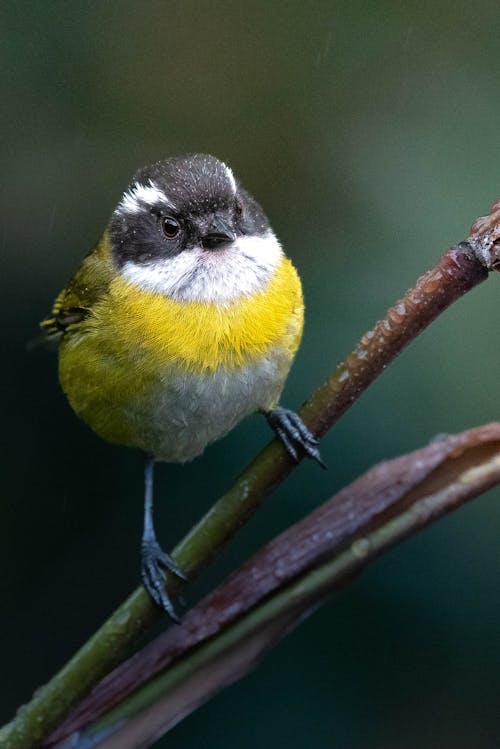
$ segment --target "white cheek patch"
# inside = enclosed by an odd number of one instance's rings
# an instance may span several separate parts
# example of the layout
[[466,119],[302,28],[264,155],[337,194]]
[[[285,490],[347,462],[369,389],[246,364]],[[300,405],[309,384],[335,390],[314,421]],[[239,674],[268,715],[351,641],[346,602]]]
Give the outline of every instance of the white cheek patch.
[[152,180],[149,180],[149,185],[144,185],[137,182],[132,185],[124,194],[116,209],[117,213],[122,214],[126,213],[133,214],[138,213],[144,210],[144,203],[148,206],[152,206],[159,202],[164,202],[167,200],[164,192],[157,187]]
[[178,301],[195,302],[229,303],[241,297],[253,295],[264,290],[284,254],[275,235],[271,231],[262,237],[256,236],[240,237],[225,249],[209,250],[198,248],[188,249],[173,257],[161,259],[149,264],[127,261],[120,272],[130,282],[146,290],[153,291]]

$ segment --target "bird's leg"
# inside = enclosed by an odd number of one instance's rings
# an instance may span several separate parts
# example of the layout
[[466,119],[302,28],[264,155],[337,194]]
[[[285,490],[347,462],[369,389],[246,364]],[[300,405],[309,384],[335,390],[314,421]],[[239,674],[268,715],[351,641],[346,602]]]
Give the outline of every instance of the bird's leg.
[[179,618],[176,613],[171,601],[165,590],[166,569],[185,581],[185,576],[171,557],[162,550],[156,538],[153,520],[153,489],[154,459],[148,456],[145,463],[144,525],[141,548],[141,573],[144,586],[157,605],[164,610],[174,621],[179,622]]
[[279,406],[272,410],[263,412],[269,424],[283,444],[286,450],[295,461],[298,461],[300,450],[303,450],[307,457],[316,460],[324,469],[326,466],[322,460],[318,447],[318,441],[313,435],[295,412]]

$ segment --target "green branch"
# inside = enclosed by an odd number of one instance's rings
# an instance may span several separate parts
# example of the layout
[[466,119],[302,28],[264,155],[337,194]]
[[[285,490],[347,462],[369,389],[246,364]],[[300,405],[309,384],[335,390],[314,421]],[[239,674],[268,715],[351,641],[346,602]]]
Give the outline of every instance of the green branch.
[[[433,269],[420,279],[401,301],[388,311],[387,316],[363,337],[350,356],[340,365],[303,406],[300,413],[307,426],[318,436],[322,436],[398,354],[447,307],[484,279],[498,261],[492,224],[496,227],[499,217],[493,213],[490,220],[485,218],[470,240],[448,250]],[[19,710],[13,721],[0,730],[0,745],[5,749],[30,749],[39,745],[96,683],[120,661],[133,643],[159,617],[159,612],[141,586],[130,596],[48,684],[38,690],[30,702]],[[280,444],[274,439],[241,475],[234,486],[214,504],[209,511],[173,551],[173,556],[188,576],[193,576],[206,566],[234,534],[253,514],[268,495],[285,479],[295,466]],[[178,582],[169,577],[166,584],[169,593],[175,593]]]
[[292,526],[268,544],[187,614],[182,626],[165,632],[110,674],[82,704],[76,714],[51,737],[51,743],[71,739],[74,748],[129,749],[149,745],[224,687],[245,675],[259,659],[328,595],[391,546],[457,508],[500,482],[500,423],[493,423],[448,438],[374,467],[298,523]]

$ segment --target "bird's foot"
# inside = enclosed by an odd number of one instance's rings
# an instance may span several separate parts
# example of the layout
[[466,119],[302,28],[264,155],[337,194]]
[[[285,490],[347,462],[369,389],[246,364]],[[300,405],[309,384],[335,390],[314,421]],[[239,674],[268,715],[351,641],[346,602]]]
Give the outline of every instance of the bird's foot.
[[180,623],[180,619],[175,610],[172,602],[165,589],[166,569],[185,582],[187,578],[182,571],[171,557],[163,551],[155,538],[142,542],[141,551],[141,575],[144,586],[156,604],[166,612],[174,622]]
[[283,444],[288,453],[295,461],[299,461],[299,450],[302,449],[309,458],[317,461],[321,467],[326,468],[326,464],[322,461],[318,446],[318,441],[295,412],[278,406],[277,408],[264,413],[269,424]]

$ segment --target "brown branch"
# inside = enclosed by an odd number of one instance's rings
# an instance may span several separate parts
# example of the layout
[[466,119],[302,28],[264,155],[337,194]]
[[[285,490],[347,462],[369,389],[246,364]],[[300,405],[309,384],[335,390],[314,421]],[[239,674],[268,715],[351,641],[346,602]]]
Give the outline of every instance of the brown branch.
[[468,291],[487,277],[487,271],[474,255],[468,242],[463,242],[444,253],[434,268],[421,277],[413,288],[387,312],[385,317],[363,336],[355,348],[304,406],[300,414],[318,435],[323,435],[396,357],[444,310]]
[[[487,277],[488,271],[498,268],[498,249],[496,245],[500,230],[500,206],[495,203],[489,216],[478,219],[468,240],[448,250],[433,269],[424,275],[370,332],[366,333],[354,350],[303,406],[300,412],[305,423],[319,436],[323,435],[400,352],[447,307]],[[143,588],[138,588],[115,612],[49,683],[37,691],[30,702],[19,710],[13,721],[0,730],[0,742],[5,749],[29,749],[38,745],[103,676],[121,660],[133,644],[160,615]],[[279,442],[274,440],[257,457],[240,476],[235,484],[209,511],[174,550],[173,554],[179,564],[191,578],[211,560],[281,482],[286,478],[296,465],[288,456]],[[170,575],[166,583],[167,590],[174,594],[177,583]]]
[[[63,726],[54,733],[47,745],[51,745],[94,721],[158,674],[241,619],[251,610],[312,570],[350,550],[356,563],[346,572],[352,573],[362,567],[378,550],[370,547],[370,534],[391,527],[394,538],[386,535],[383,548],[422,527],[500,482],[500,423],[493,423],[448,438],[374,467],[300,522],[292,526],[268,544],[218,588],[187,613],[181,626],[169,629],[106,677]],[[331,581],[328,591],[345,579],[344,574]],[[239,674],[238,659],[232,658],[230,667]],[[413,508],[409,522],[400,522],[409,508]],[[212,681],[208,680],[204,694],[211,694]],[[431,502],[431,497],[438,497],[438,501]],[[289,616],[283,619],[290,625]]]
[[371,331],[367,332],[351,353],[302,407],[301,416],[317,435],[322,436],[343,414],[362,393],[401,352],[446,308],[487,277],[489,271],[500,269],[500,201],[496,201],[492,206],[489,214],[478,218],[472,226],[469,238],[446,251],[433,269],[424,274],[402,299],[393,306]]

